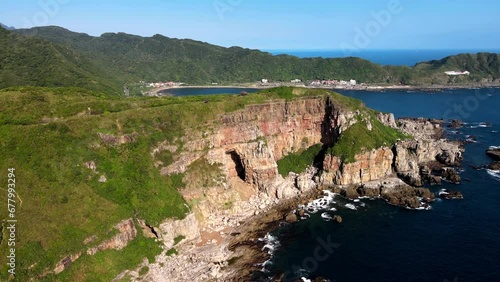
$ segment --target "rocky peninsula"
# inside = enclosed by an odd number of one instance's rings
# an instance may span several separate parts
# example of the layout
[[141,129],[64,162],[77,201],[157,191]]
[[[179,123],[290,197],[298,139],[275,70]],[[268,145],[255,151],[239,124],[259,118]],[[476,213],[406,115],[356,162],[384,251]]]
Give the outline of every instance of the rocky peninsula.
[[[349,198],[366,197],[383,199],[390,204],[409,209],[428,209],[435,196],[424,184],[438,184],[442,181],[461,182],[454,169],[462,161],[463,143],[444,139],[443,121],[418,118],[395,119],[392,114],[374,112],[362,104],[337,94],[329,94],[280,100],[247,106],[243,109],[220,116],[216,126],[202,130],[193,130],[184,136],[182,152],[173,144],[165,142],[152,151],[153,157],[163,151],[177,152],[173,162],[167,166],[157,165],[164,175],[185,173],[184,182],[188,184],[181,192],[186,201],[193,203],[192,213],[183,220],[168,220],[158,226],[142,224],[144,233],[163,241],[165,251],[152,262],[145,261],[139,268],[122,273],[118,278],[129,277],[134,281],[249,281],[251,275],[268,256],[261,249],[264,243],[258,240],[282,222],[299,219],[301,211],[297,208],[321,196],[327,190]],[[335,156],[330,149],[343,142],[352,131],[359,128],[370,137],[385,133],[389,135],[396,134],[405,138],[384,139],[375,146],[363,146],[352,156]],[[309,168],[302,172],[282,176],[278,171],[278,161],[293,153],[302,151],[320,143],[323,148]],[[189,171],[193,164],[201,162],[214,169],[207,174]],[[197,177],[206,178],[203,184],[193,180]],[[167,254],[175,246],[178,255]],[[175,238],[183,238],[179,243]]]

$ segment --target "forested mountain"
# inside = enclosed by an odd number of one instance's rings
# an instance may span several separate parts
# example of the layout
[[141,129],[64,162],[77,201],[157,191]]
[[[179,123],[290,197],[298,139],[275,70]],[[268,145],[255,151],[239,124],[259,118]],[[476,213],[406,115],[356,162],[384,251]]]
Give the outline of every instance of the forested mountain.
[[[355,80],[366,83],[420,85],[480,82],[490,82],[500,79],[499,55],[486,53],[461,55],[448,57],[441,60],[421,63],[413,67],[397,66],[382,66],[356,57],[327,59],[321,58],[302,58],[286,55],[273,56],[269,53],[237,47],[227,48],[188,39],[174,39],[159,35],[144,37],[122,33],[106,33],[98,37],[70,31],[61,27],[50,26],[8,31],[2,29],[2,38],[0,44],[2,48],[1,58],[2,66],[0,87],[17,85],[56,86],[77,86],[95,89],[111,89],[120,92],[124,84],[136,83],[141,80],[150,81],[176,81],[193,84],[253,82],[265,78],[275,81],[287,81],[297,78],[304,80],[323,79]],[[450,70],[468,70],[472,75],[465,77],[449,77],[443,73]]]
[[84,55],[71,49],[68,45],[55,44],[43,39],[23,36],[0,28],[0,88],[15,86],[74,86],[97,90],[108,91],[116,91],[118,82],[114,81],[113,76],[105,73]]

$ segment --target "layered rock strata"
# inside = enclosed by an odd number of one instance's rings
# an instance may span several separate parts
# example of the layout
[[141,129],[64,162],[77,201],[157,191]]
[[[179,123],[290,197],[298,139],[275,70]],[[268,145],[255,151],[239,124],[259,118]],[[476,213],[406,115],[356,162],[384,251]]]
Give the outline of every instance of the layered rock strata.
[[[165,242],[167,248],[171,247],[175,236],[192,234],[188,242],[176,247],[181,250],[181,255],[169,257],[164,253],[148,266],[150,270],[144,277],[139,276],[139,269],[130,273],[134,281],[231,281],[236,275],[228,262],[245,252],[234,253],[235,239],[244,245],[257,239],[248,234],[240,238],[242,227],[252,216],[270,213],[277,204],[328,188],[346,197],[361,197],[382,198],[391,204],[413,209],[425,208],[435,197],[427,188],[417,188],[431,179],[438,185],[442,176],[435,176],[436,166],[442,169],[458,165],[462,158],[462,144],[443,139],[442,121],[421,119],[401,119],[396,121],[392,114],[377,113],[377,119],[387,126],[398,129],[414,138],[372,150],[365,150],[358,153],[352,162],[346,162],[336,156],[326,155],[320,167],[311,167],[300,174],[291,173],[285,177],[279,175],[277,161],[291,153],[319,144],[326,148],[335,144],[342,133],[358,122],[364,122],[369,130],[373,123],[363,109],[352,110],[329,97],[311,97],[288,101],[278,101],[261,105],[248,106],[242,110],[222,116],[218,122],[202,131],[188,132],[182,141],[184,145],[181,152],[172,144],[163,143],[152,151],[152,156],[164,150],[176,153],[172,163],[161,168],[162,174],[183,173],[189,174],[190,165],[201,158],[220,168],[221,181],[213,181],[209,186],[193,187],[188,182],[188,187],[181,192],[186,200],[191,203],[194,214],[184,223],[169,222],[157,227],[148,227],[143,230],[153,230],[157,237]],[[290,209],[276,215],[272,218],[293,221],[297,218],[290,215]],[[183,224],[193,224],[198,228],[191,228]]]

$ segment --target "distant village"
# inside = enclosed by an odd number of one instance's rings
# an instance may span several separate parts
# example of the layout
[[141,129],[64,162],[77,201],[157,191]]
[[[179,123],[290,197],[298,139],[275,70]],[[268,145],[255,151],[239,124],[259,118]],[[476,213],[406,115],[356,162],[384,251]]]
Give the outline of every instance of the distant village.
[[358,85],[357,81],[353,79],[349,80],[350,81],[338,80],[310,80],[303,82],[299,79],[294,79],[290,81],[290,83],[281,82],[281,81],[276,82],[272,82],[268,79],[262,79],[260,83],[262,85],[268,85],[273,84],[286,85],[288,84],[305,86],[314,87],[354,87]]
[[179,82],[174,82],[170,81],[166,82],[150,82],[140,81],[143,87],[159,88],[164,87],[168,87],[181,86],[185,85],[185,83]]

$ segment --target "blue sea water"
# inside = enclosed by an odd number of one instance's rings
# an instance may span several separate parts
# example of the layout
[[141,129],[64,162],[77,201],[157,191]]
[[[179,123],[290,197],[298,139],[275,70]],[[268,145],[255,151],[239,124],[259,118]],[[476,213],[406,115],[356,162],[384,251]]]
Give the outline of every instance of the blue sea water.
[[257,91],[259,89],[249,88],[231,88],[217,87],[212,88],[173,88],[165,90],[160,93],[164,94],[168,94],[176,96],[183,96],[202,95],[225,94],[238,94],[243,91],[249,93]]
[[274,55],[285,54],[296,56],[302,58],[312,57],[335,58],[341,58],[353,56],[358,57],[383,65],[403,65],[412,66],[418,63],[433,60],[438,60],[453,55],[464,53],[476,53],[483,52],[500,53],[500,49],[490,49],[486,50],[474,49],[461,50],[457,49],[451,49],[449,50],[364,50],[348,52],[341,50],[264,50]]

